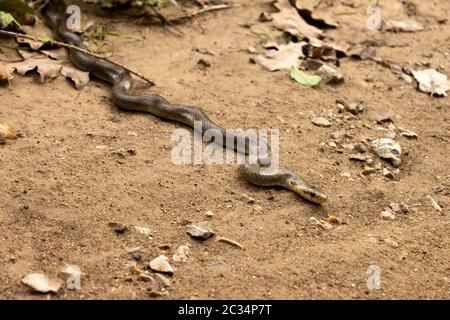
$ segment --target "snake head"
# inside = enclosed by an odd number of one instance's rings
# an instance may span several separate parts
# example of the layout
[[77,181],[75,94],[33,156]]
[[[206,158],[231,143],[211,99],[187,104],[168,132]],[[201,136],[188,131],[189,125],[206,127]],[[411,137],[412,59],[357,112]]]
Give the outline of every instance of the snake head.
[[290,189],[307,200],[317,204],[322,204],[327,201],[327,196],[316,187],[305,182],[304,181],[295,179],[295,180],[289,180],[290,186],[289,190]]

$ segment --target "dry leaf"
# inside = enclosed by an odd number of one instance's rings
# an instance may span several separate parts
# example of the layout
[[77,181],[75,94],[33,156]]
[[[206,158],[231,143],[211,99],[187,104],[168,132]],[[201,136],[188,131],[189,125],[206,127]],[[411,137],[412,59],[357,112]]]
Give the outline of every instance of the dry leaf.
[[272,15],[274,24],[276,28],[289,33],[293,35],[297,35],[299,34],[306,38],[310,40],[315,39],[319,39],[322,35],[322,30],[310,25],[301,17],[297,11],[297,9],[292,6],[289,0],[277,0],[275,7],[280,11]]
[[12,76],[10,73],[2,63],[0,63],[0,82],[7,81],[9,85],[11,85],[11,81],[13,77]]
[[321,10],[314,11],[314,6],[310,3],[306,3],[303,1],[297,0],[295,2],[295,6],[298,10],[301,16],[313,23],[316,27],[335,28],[339,26],[339,24],[332,16],[332,14]]
[[[21,29],[23,31],[27,34],[33,36],[40,38],[50,38],[52,37],[52,33],[45,25],[42,20],[38,19],[36,19],[35,25],[31,26],[22,26]],[[17,38],[17,42],[20,43],[25,43],[29,45],[33,50],[38,50],[45,45],[44,44],[44,43],[40,41],[35,41],[27,39],[21,38]]]
[[440,73],[433,69],[428,69],[424,70],[418,71],[411,70],[414,77],[418,82],[420,90],[427,93],[435,94],[440,95],[447,96],[446,91],[450,90],[450,82],[445,74]]
[[89,72],[85,72],[75,68],[71,66],[63,66],[61,70],[61,74],[67,78],[69,78],[75,83],[75,87],[79,90],[83,88],[88,84],[89,80]]
[[40,75],[40,81],[43,82],[47,79],[52,79],[56,77],[60,74],[72,80],[75,84],[76,89],[80,90],[88,84],[89,80],[89,72],[82,71],[68,64],[67,58],[63,50],[57,49],[59,50],[53,50],[47,51],[41,50],[37,52],[31,52],[19,50],[20,55],[24,58],[24,61],[8,64],[7,67],[11,72],[15,70],[20,74],[24,76],[27,72],[37,68],[37,71]]
[[404,20],[400,20],[386,19],[383,21],[383,25],[382,29],[386,31],[401,32],[414,32],[423,30],[424,28],[421,24],[416,21],[412,19]]
[[274,71],[284,69],[290,69],[294,66],[298,66],[299,62],[299,58],[304,56],[302,47],[306,44],[302,42],[300,43],[289,43],[285,45],[279,45],[277,50],[269,50],[263,55],[259,55],[254,58],[254,61],[262,65],[270,71]]
[[17,137],[14,129],[11,127],[7,125],[0,124],[0,132],[4,134],[6,138],[11,139],[16,139]]
[[351,49],[347,51],[347,55],[353,58],[362,59],[360,60],[365,60],[376,56],[376,49],[370,46],[363,44],[358,44],[351,48]]
[[7,65],[11,73],[14,69],[18,74],[25,75],[29,71],[36,69],[40,76],[40,80],[42,83],[47,79],[51,79],[55,78],[59,75],[61,68],[61,62],[53,60],[46,58],[38,58],[32,57],[28,59],[20,62],[11,63]]

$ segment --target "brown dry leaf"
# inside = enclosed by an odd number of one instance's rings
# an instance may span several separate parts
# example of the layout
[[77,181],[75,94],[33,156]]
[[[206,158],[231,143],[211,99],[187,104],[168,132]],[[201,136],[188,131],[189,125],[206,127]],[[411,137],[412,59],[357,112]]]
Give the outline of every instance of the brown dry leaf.
[[55,78],[59,75],[61,68],[61,62],[47,58],[30,57],[30,58],[23,61],[19,62],[12,63],[7,65],[7,66],[11,73],[15,70],[18,74],[25,75],[29,71],[36,69],[40,76],[40,80],[42,83],[47,79],[51,79]]
[[61,70],[61,74],[67,78],[70,78],[74,83],[77,90],[80,90],[86,86],[89,82],[89,72],[85,72],[71,66],[63,66]]
[[386,19],[383,21],[383,25],[382,29],[386,31],[401,32],[415,32],[419,31],[424,30],[424,28],[421,24],[416,21],[412,19],[402,20]]
[[348,51],[351,47],[350,44],[343,42],[324,41],[316,39],[312,39],[306,46],[306,56],[317,59],[320,58],[324,60],[334,60],[338,58],[346,56]]
[[11,85],[11,81],[13,77],[10,73],[2,63],[0,63],[0,82],[7,81],[9,85]]
[[299,34],[306,38],[310,40],[315,39],[319,39],[323,34],[322,30],[308,24],[299,14],[296,8],[294,8],[288,0],[278,0],[274,5],[280,12],[272,14],[274,26],[281,30],[289,33],[293,35],[297,35]]
[[4,134],[6,138],[11,139],[15,139],[17,138],[15,130],[10,126],[2,124],[0,124],[0,132]]
[[277,46],[278,50],[269,50],[263,55],[259,55],[254,58],[255,62],[262,65],[270,71],[275,71],[283,69],[291,69],[291,67],[299,65],[299,58],[303,57],[303,47],[305,44],[304,42],[298,43],[292,43],[292,42],[285,45],[281,45]]
[[[52,33],[45,25],[42,20],[41,20],[37,18],[35,24],[32,26],[22,26],[21,29],[23,31],[28,35],[34,36],[40,38],[52,38]],[[44,43],[27,39],[21,38],[17,38],[17,42],[19,43],[23,43],[27,44],[34,50],[38,50],[45,45],[44,44]]]
[[450,82],[445,74],[440,73],[433,69],[428,69],[419,71],[411,70],[414,77],[417,80],[419,89],[424,92],[439,95],[447,96],[446,91],[450,90]]
[[301,16],[307,19],[317,27],[334,28],[338,28],[339,24],[332,16],[332,14],[324,11],[318,10],[314,10],[314,5],[311,3],[305,3],[305,1],[295,0],[295,6],[299,12]]

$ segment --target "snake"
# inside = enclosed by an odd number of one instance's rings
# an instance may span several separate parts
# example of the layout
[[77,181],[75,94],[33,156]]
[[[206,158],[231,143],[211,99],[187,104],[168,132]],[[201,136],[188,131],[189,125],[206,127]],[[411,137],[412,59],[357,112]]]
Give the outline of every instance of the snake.
[[[294,172],[281,168],[277,168],[273,170],[265,170],[271,159],[270,149],[267,145],[258,144],[258,150],[265,149],[254,164],[249,159],[249,149],[258,143],[243,132],[223,128],[210,119],[201,108],[195,106],[171,103],[159,94],[152,93],[141,95],[133,94],[133,86],[134,82],[130,72],[124,68],[118,65],[82,52],[73,48],[69,48],[69,56],[71,63],[79,69],[87,72],[91,75],[112,85],[111,98],[114,104],[123,110],[149,113],[163,119],[183,124],[201,132],[195,132],[203,135],[208,131],[212,137],[223,137],[223,141],[214,141],[224,145],[224,141],[244,141],[243,146],[238,150],[234,142],[234,150],[245,155],[245,161],[239,165],[239,173],[245,180],[254,185],[268,187],[283,187],[288,189],[314,204],[322,204],[327,200],[327,196],[317,187],[303,179]],[[41,12],[45,21],[53,31],[57,39],[73,46],[87,50],[82,37],[67,28],[67,20],[66,6],[64,0],[50,0]]]

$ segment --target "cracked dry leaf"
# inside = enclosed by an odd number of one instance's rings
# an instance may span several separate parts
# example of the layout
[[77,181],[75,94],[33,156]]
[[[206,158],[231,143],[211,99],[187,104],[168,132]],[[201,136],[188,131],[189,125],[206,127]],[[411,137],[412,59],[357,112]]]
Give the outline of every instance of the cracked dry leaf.
[[9,139],[16,139],[17,137],[15,130],[10,126],[2,124],[0,124],[0,133],[4,134],[5,137]]
[[273,49],[268,51],[263,55],[259,55],[254,58],[254,61],[259,64],[260,64],[270,71],[275,71],[283,69],[289,69],[294,66],[298,66],[299,62],[299,58],[304,56],[302,47],[306,44],[304,43],[289,43],[285,45],[281,45],[277,46],[278,50]]
[[419,89],[424,92],[438,95],[447,96],[446,91],[450,90],[450,82],[445,74],[440,73],[433,69],[428,69],[419,71],[411,70],[414,77],[417,80]]
[[424,28],[421,24],[416,21],[412,19],[402,20],[386,19],[383,21],[383,25],[382,29],[386,31],[399,32],[415,32],[419,31],[424,30]]
[[2,63],[0,63],[0,82],[7,81],[9,85],[11,85],[11,81],[13,77]]
[[61,61],[52,60],[47,58],[36,58],[32,57],[28,59],[20,62],[11,63],[7,65],[11,73],[15,70],[18,74],[25,75],[29,71],[36,69],[40,77],[40,82],[43,83],[47,79],[51,79],[55,78],[59,75],[61,68]]
[[332,17],[332,13],[327,12],[322,10],[315,10],[313,3],[305,3],[305,1],[295,0],[295,6],[299,12],[301,16],[308,20],[317,27],[328,28],[336,28],[339,26],[339,22]]
[[85,72],[75,68],[71,66],[63,66],[61,70],[61,74],[67,78],[71,79],[74,83],[77,90],[80,90],[86,86],[89,82],[89,72]]
[[279,29],[283,31],[287,32],[293,35],[301,35],[306,38],[310,40],[315,39],[319,39],[323,34],[322,30],[310,25],[301,17],[296,8],[292,6],[289,0],[278,0],[274,5],[279,11],[279,12],[272,14],[274,26]]

